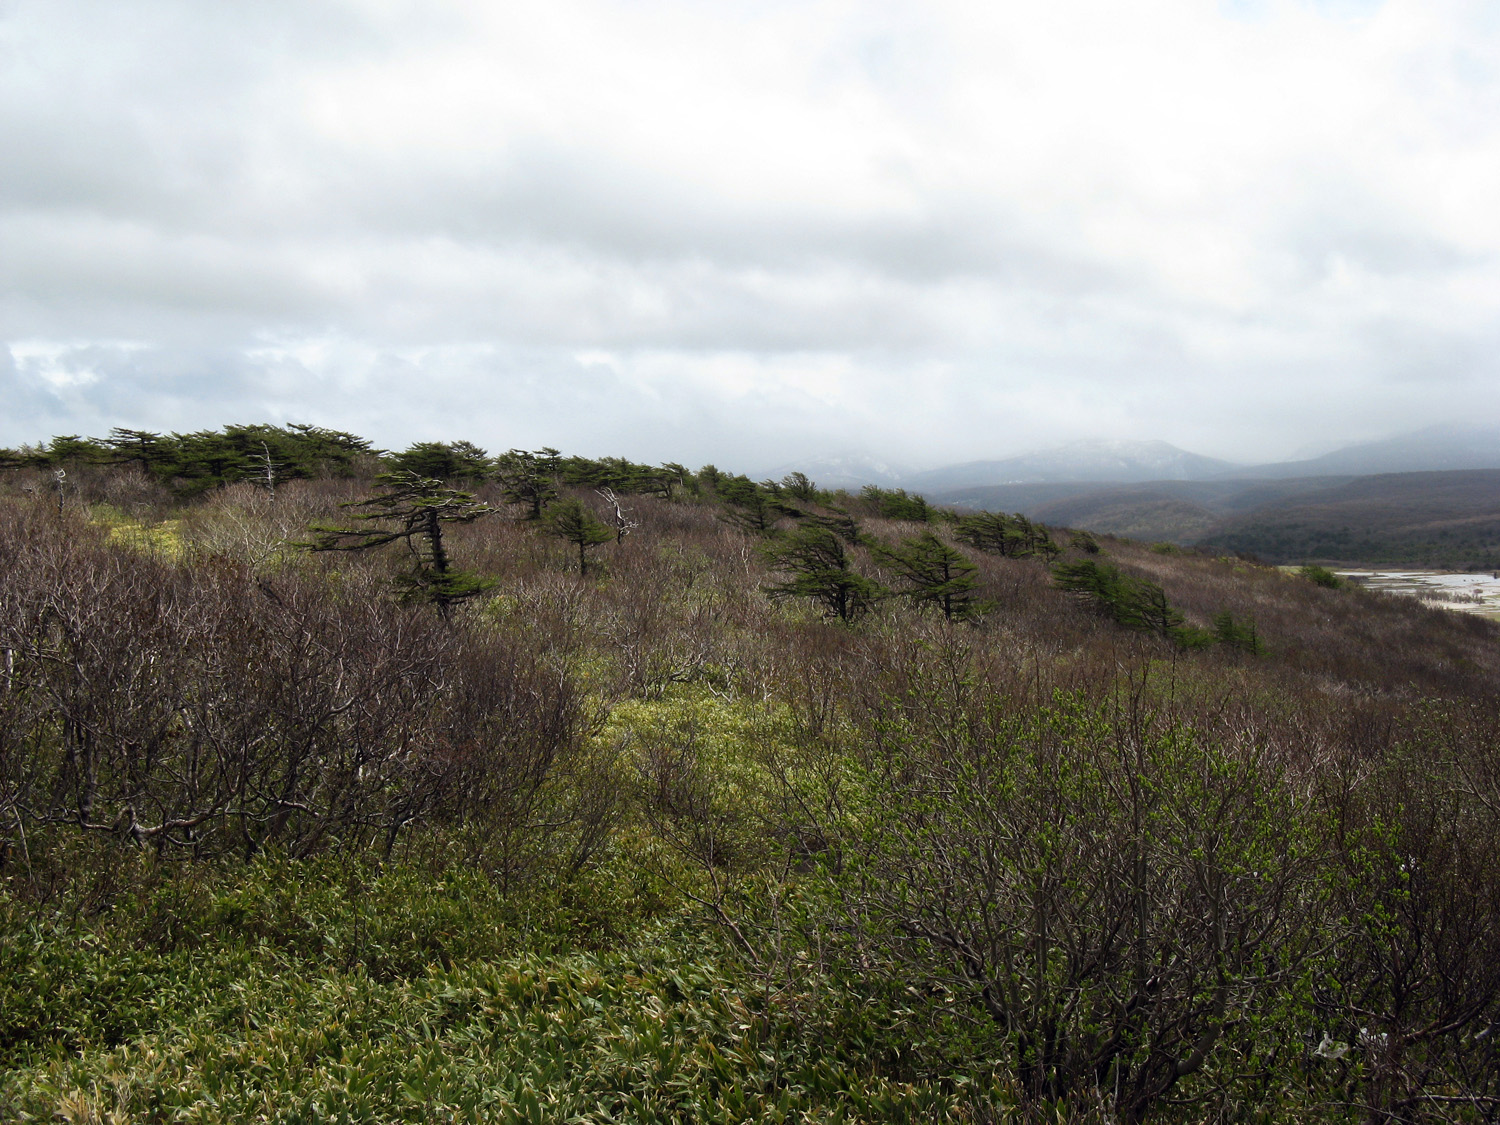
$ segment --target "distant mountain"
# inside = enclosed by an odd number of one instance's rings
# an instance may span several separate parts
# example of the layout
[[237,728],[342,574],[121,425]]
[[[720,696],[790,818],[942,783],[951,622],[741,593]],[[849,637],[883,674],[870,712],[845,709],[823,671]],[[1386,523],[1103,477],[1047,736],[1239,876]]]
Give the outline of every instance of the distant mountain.
[[1233,516],[1197,540],[1203,546],[1253,554],[1272,562],[1384,563],[1492,570],[1500,566],[1500,470],[1452,470],[1363,476],[1323,490],[1287,496]]
[[839,455],[811,457],[784,464],[756,475],[756,479],[779,480],[790,473],[800,471],[821,488],[857,491],[866,485],[872,484],[887,488],[902,486],[913,473],[910,468],[865,451],[850,451]]
[[918,490],[947,491],[981,486],[1078,481],[1116,483],[1170,480],[1204,480],[1232,473],[1238,467],[1229,462],[1188,452],[1163,441],[1096,441],[1082,441],[1001,460],[977,461],[914,474],[903,483]]
[[1274,463],[1234,469],[1223,475],[1241,478],[1275,478],[1490,469],[1500,469],[1500,428],[1445,425],[1431,427],[1384,440],[1352,445],[1313,459]]
[[1163,540],[1255,555],[1270,562],[1286,563],[1310,561],[1490,569],[1500,568],[1500,470],[1452,470],[1373,475],[1201,481],[1163,481],[1140,484],[1075,482],[977,487],[927,495],[934,502],[998,511],[1016,511],[1048,524],[1146,540]]
[[[1025,512],[1037,505],[1124,486],[1148,484],[1175,499],[1188,500],[1222,512],[1228,508],[1241,510],[1313,487],[1330,487],[1354,477],[1378,474],[1489,469],[1500,469],[1500,427],[1436,426],[1376,442],[1357,444],[1312,459],[1245,466],[1185,451],[1164,441],[1092,440],[1073,443],[1003,459],[974,461],[919,472],[865,450],[808,458],[758,475],[775,479],[799,470],[823,487],[857,490],[867,484],[908,488],[938,502]],[[1180,486],[1199,482],[1219,487],[1184,495]],[[1245,488],[1252,481],[1263,482],[1260,493]],[[1146,520],[1158,527],[1161,521],[1154,514]],[[1199,523],[1201,512],[1185,522]]]
[[995,511],[1018,512],[1047,523],[1136,538],[1189,543],[1217,528],[1222,522],[1260,507],[1287,502],[1305,494],[1319,492],[1355,479],[1350,477],[1312,477],[1275,480],[1160,481],[1143,483],[1065,482],[974,487],[929,494],[928,499],[937,503]]

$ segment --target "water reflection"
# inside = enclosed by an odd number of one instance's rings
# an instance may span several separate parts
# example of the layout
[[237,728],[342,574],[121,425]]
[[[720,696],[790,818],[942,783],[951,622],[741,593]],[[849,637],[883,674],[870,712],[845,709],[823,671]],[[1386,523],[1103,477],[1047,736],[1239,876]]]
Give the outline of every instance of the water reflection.
[[1436,606],[1500,618],[1500,573],[1457,573],[1421,570],[1388,570],[1356,569],[1337,571],[1339,575],[1367,588],[1418,597]]

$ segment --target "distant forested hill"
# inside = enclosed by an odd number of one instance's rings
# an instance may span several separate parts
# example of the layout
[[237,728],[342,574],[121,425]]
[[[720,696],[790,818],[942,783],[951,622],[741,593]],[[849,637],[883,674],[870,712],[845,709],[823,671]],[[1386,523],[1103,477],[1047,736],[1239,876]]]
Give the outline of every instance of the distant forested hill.
[[972,488],[937,494],[936,499],[964,506],[1019,511],[1039,521],[1141,539],[1162,540],[1248,554],[1279,563],[1311,561],[1490,569],[1500,566],[1500,470],[1490,469],[1265,480],[1163,481],[1124,485],[1101,482],[1056,483]]
[[1229,519],[1199,540],[1201,545],[1255,555],[1273,562],[1323,561],[1417,565],[1462,569],[1494,569],[1500,566],[1500,470],[1384,474],[1360,478],[1324,491],[1282,500]]

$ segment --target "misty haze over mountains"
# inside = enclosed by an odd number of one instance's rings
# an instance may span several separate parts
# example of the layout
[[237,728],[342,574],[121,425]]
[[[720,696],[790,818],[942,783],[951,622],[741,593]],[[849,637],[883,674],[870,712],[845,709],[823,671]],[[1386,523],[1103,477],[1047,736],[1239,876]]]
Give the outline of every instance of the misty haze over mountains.
[[1140,539],[1201,544],[1281,561],[1314,557],[1330,560],[1442,561],[1445,566],[1489,568],[1500,551],[1500,429],[1444,425],[1351,446],[1310,459],[1241,466],[1186,451],[1162,441],[1083,441],[1005,459],[971,462],[918,472],[854,455],[813,460],[796,466],[825,487],[905,487],[944,505],[1021,513],[1045,523]]
[[1243,465],[1183,450],[1164,441],[1084,440],[1002,459],[974,461],[920,471],[863,451],[798,460],[757,475],[775,478],[800,470],[825,487],[859,488],[867,484],[923,491],[930,498],[962,502],[951,495],[955,490],[1050,483],[1142,483],[1160,481],[1213,481],[1341,476],[1471,469],[1500,469],[1500,427],[1433,426],[1382,440],[1356,444],[1311,459]]
[[980,485],[1078,481],[1133,482],[1147,480],[1207,480],[1237,468],[1230,462],[1186,452],[1164,441],[1115,441],[1078,441],[1063,446],[997,461],[977,461],[916,474],[910,483],[919,488],[942,490]]

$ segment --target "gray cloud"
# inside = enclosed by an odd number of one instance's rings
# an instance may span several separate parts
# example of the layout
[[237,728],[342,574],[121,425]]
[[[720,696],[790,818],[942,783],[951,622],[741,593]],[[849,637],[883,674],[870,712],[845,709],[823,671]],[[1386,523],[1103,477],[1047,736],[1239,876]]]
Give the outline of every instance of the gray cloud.
[[0,443],[126,425],[178,430],[238,420],[307,420],[368,433],[382,444],[457,435],[494,447],[542,443],[643,457],[765,464],[821,449],[865,445],[919,462],[994,456],[1080,436],[1162,437],[1217,455],[1261,459],[1340,435],[1352,440],[1455,417],[1496,416],[1496,327],[1500,320],[1500,27],[1479,0],[1204,5],[1194,0],[983,5],[962,0],[692,6],[588,0],[498,6],[357,0],[224,6],[150,0],[124,8],[91,0],[13,0],[0,14],[0,372]]

